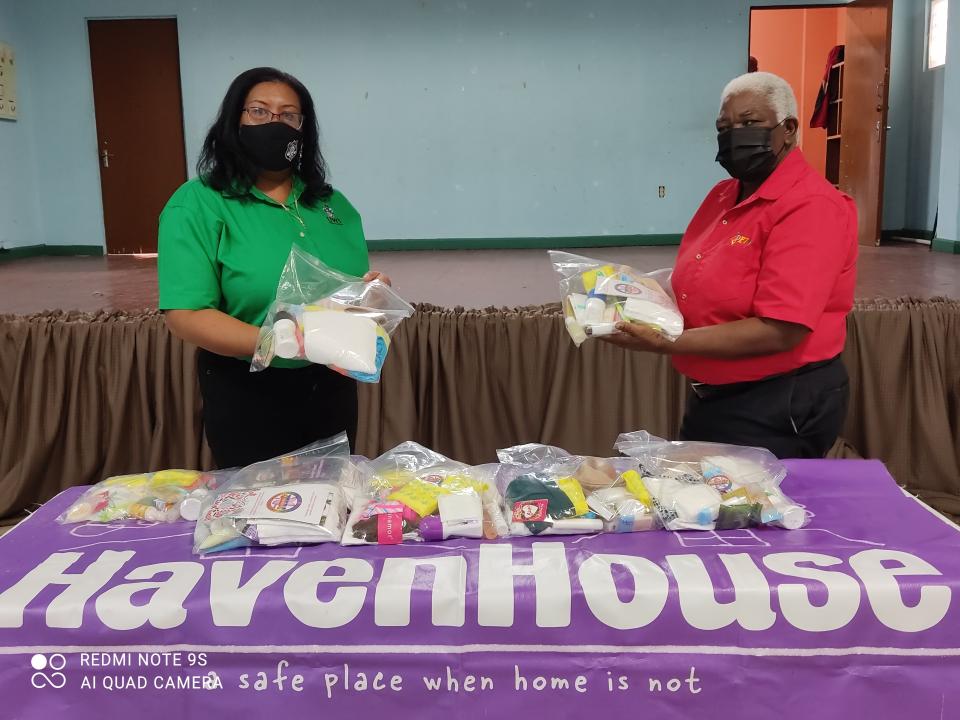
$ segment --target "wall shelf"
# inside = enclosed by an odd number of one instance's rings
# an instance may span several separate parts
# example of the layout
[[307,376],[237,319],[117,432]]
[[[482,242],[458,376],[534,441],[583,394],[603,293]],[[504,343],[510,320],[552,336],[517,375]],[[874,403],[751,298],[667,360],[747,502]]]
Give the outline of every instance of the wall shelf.
[[828,117],[826,155],[825,174],[828,182],[839,188],[840,174],[840,152],[842,144],[843,106],[843,86],[844,62],[833,64],[829,75],[827,91],[828,103]]

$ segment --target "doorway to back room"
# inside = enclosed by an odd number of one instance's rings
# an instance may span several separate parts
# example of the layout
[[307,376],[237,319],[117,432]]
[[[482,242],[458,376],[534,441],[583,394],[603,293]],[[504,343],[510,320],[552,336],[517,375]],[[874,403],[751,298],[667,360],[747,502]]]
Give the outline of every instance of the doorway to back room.
[[748,70],[767,71],[783,77],[794,88],[800,115],[799,146],[808,162],[830,182],[855,200],[858,211],[860,244],[879,245],[887,114],[890,38],[890,0],[855,0],[848,5],[774,8],[755,8],[751,10]]

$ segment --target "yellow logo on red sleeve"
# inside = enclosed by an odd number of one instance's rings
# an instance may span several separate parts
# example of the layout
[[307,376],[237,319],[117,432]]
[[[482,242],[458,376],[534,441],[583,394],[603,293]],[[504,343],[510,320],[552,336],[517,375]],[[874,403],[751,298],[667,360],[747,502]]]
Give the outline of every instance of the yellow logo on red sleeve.
[[751,238],[739,233],[731,239],[729,244],[732,246],[742,245],[745,246],[751,244]]

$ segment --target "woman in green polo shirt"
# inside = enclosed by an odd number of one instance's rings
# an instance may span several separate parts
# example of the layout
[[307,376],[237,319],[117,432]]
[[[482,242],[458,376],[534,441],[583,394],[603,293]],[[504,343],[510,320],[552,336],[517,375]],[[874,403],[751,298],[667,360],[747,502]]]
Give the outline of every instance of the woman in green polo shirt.
[[282,454],[345,429],[354,445],[358,415],[356,382],[322,366],[277,360],[265,371],[251,374],[248,361],[255,351],[259,329],[273,300],[281,271],[295,242],[330,266],[363,279],[389,281],[383,274],[369,271],[368,255],[360,216],[346,198],[327,183],[325,163],[320,151],[318,124],[311,95],[299,80],[274,68],[257,68],[242,73],[231,84],[205,141],[198,165],[198,176],[176,190],[161,214],[159,228],[159,275],[160,305],[171,333],[200,347],[198,365],[206,437],[219,467],[240,466]]

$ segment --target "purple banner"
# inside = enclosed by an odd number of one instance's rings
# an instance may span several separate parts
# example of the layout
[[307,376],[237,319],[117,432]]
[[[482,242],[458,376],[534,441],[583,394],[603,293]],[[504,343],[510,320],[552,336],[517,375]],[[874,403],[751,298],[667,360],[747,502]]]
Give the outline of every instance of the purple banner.
[[464,541],[383,547],[322,546],[239,551],[200,558],[191,554],[192,526],[185,523],[58,526],[53,519],[82,492],[75,488],[57,497],[0,541],[0,687],[3,718],[100,718],[103,712],[130,711],[140,720],[218,716],[231,711],[258,718],[277,710],[289,717],[345,717],[380,712],[407,718],[500,717],[512,711],[573,717],[598,710],[680,719],[699,713],[743,717],[950,718],[960,702],[960,608],[960,530],[901,491],[878,461],[791,461],[784,490],[813,514],[811,526],[795,531],[772,529],[676,533],[661,532],[491,542]]

